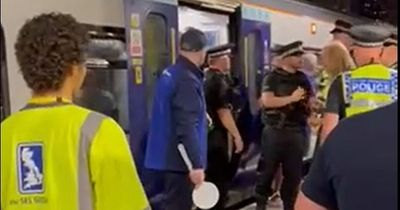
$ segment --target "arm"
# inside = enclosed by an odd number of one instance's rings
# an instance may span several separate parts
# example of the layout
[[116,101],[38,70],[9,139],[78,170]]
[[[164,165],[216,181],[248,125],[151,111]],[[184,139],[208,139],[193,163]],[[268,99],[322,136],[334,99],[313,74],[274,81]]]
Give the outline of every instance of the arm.
[[307,197],[301,192],[300,192],[297,199],[295,206],[295,210],[328,210],[328,209],[314,202]]
[[201,107],[202,99],[198,92],[197,88],[193,81],[182,81],[177,84],[175,95],[172,100],[173,108],[173,118],[176,122],[175,128],[177,137],[182,143],[187,151],[189,158],[193,165],[193,169],[200,169],[204,168],[204,164],[202,161],[203,158],[201,153],[199,141],[200,141],[198,132],[196,128],[199,122],[199,117],[202,111]]
[[337,125],[339,121],[339,116],[341,112],[343,112],[344,99],[343,97],[342,86],[341,77],[339,76],[338,78],[334,80],[334,81],[329,89],[326,107],[322,122],[321,136],[320,137],[321,141],[324,142],[327,137],[330,133]]
[[265,108],[276,108],[283,107],[290,104],[294,102],[291,96],[278,97],[272,92],[263,92],[262,95],[262,103]]
[[266,108],[277,108],[285,106],[293,102],[291,96],[279,97],[275,96],[274,92],[276,91],[279,82],[276,77],[273,73],[270,73],[264,78],[262,88],[262,92],[261,99],[262,105]]
[[136,167],[131,154],[129,145],[124,133],[117,123],[109,118],[104,120],[92,143],[90,151],[90,171],[93,188],[95,204],[97,210],[108,210],[112,209],[127,210],[137,209],[142,210],[149,208],[149,204],[145,193],[136,170]]
[[231,110],[226,108],[222,108],[217,111],[219,117],[223,125],[228,131],[232,136],[236,137],[240,136],[240,134],[236,126],[235,122],[231,113]]

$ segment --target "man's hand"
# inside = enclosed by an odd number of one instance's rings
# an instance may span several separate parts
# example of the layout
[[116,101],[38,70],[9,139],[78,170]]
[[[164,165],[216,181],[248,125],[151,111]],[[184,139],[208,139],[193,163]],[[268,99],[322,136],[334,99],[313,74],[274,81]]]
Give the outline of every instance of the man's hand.
[[195,169],[191,171],[190,170],[189,176],[191,181],[196,187],[203,183],[205,179],[205,174],[203,169]]
[[235,135],[237,136],[233,136],[233,140],[235,147],[235,153],[238,154],[243,151],[243,147],[244,147],[242,139],[240,135]]
[[289,97],[291,97],[291,101],[293,102],[297,102],[303,99],[304,99],[305,91],[303,88],[299,87],[292,93],[293,94]]

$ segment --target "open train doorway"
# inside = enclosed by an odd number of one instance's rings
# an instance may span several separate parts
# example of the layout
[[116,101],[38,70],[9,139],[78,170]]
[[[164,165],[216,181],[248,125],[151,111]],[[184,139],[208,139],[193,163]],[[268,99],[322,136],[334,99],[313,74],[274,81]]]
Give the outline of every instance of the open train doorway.
[[212,47],[229,43],[230,39],[229,34],[229,21],[230,19],[228,14],[218,13],[214,13],[210,11],[195,9],[188,6],[184,6],[180,5],[178,9],[178,25],[180,34],[184,32],[188,27],[193,27],[202,31],[206,34],[208,43],[208,47]]

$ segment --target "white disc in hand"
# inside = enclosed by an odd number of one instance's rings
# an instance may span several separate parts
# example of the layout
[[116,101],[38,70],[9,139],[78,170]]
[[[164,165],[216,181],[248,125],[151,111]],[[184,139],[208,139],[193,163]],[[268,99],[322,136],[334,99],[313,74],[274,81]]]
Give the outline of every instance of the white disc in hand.
[[219,192],[217,188],[213,183],[207,182],[203,182],[200,186],[195,189],[194,190],[192,196],[193,201],[196,206],[201,209],[209,209],[215,206],[217,203],[219,199]]

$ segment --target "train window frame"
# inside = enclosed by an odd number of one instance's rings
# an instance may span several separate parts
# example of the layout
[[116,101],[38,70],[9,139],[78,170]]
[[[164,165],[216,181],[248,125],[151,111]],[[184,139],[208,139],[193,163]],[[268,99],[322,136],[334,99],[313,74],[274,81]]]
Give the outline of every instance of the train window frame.
[[9,85],[8,70],[7,66],[6,47],[6,42],[4,29],[2,25],[1,26],[1,33],[0,37],[1,41],[1,103],[0,107],[1,111],[1,121],[7,117],[10,113],[10,104]]
[[[250,112],[254,115],[258,114],[259,109],[258,104],[258,94],[261,90],[260,83],[263,79],[257,77],[263,77],[262,73],[265,67],[259,67],[258,65],[257,58],[263,53],[261,48],[255,47],[260,45],[263,43],[256,43],[261,41],[261,31],[257,29],[254,29],[246,35],[243,39],[243,62],[242,74],[243,76],[246,89],[247,87],[247,92],[248,96]],[[253,48],[251,48],[250,43],[250,37],[254,37]],[[257,49],[253,51],[252,49]],[[250,67],[254,67],[253,69]]]
[[[151,112],[154,95],[155,88],[157,79],[161,73],[165,68],[171,64],[172,52],[170,51],[171,45],[169,38],[168,18],[163,14],[159,12],[149,12],[146,16],[144,21],[143,32],[144,40],[143,38],[144,52],[143,60],[144,70],[145,83],[146,101],[146,107],[148,111],[148,118],[151,119]],[[151,31],[153,28],[157,28],[157,37],[163,37],[162,41],[163,45],[157,45],[160,44],[156,42],[152,42],[151,38],[148,33],[155,33]],[[150,26],[149,23],[150,18],[158,19],[162,24],[154,26]],[[157,57],[153,61],[152,58],[155,54]],[[152,44],[156,50],[152,51]],[[163,31],[159,26],[163,25]],[[152,63],[155,66],[151,66]],[[165,32],[162,34],[160,33]],[[162,47],[162,49],[159,48]]]

